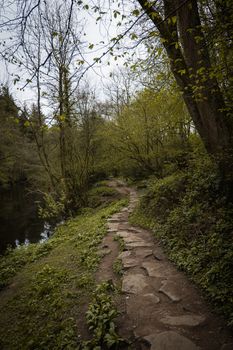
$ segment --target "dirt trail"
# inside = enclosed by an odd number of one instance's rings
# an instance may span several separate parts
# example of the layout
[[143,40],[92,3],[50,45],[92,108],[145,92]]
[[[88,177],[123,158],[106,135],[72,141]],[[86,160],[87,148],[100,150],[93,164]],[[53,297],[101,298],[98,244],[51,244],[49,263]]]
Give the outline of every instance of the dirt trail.
[[[137,192],[133,189],[125,187],[123,183],[111,181],[110,185],[116,188],[123,194],[129,193],[130,197],[129,205],[118,213],[113,215],[108,221],[108,234],[105,239],[102,246],[104,256],[96,277],[98,281],[110,279],[117,283],[117,278],[112,269],[113,264],[116,258],[121,259],[124,270],[121,287],[122,293],[119,297],[118,303],[120,314],[118,324],[121,335],[132,339],[132,335],[136,340],[130,349],[177,350],[233,350],[233,338],[222,319],[212,314],[198,289],[191,283],[185,274],[181,272],[166,258],[158,242],[149,231],[131,225],[128,221],[129,214],[134,208],[138,200]],[[115,240],[116,235],[124,240],[125,250],[120,253],[118,244]]]

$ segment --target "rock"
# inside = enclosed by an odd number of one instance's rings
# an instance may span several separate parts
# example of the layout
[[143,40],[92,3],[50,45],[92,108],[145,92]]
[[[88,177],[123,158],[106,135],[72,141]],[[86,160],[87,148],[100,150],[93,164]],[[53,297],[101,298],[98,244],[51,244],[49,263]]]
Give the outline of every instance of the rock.
[[143,242],[143,241],[137,234],[127,231],[118,231],[116,235],[122,238],[123,238],[124,242],[126,243]]
[[143,338],[151,345],[151,350],[199,350],[200,348],[195,345],[192,341],[185,337],[179,334],[172,331],[166,331],[168,332],[164,332],[157,334],[151,334]]
[[168,298],[174,302],[178,302],[182,299],[180,293],[180,289],[174,282],[170,281],[164,281],[162,282],[162,286],[159,290],[159,292],[161,292],[165,294]]
[[119,230],[115,229],[108,229],[107,232],[111,234],[111,233],[115,233]]
[[133,226],[129,225],[129,228],[126,230],[137,233],[138,234],[142,232],[141,230]]
[[151,303],[156,304],[160,302],[160,298],[152,293],[149,293],[145,294],[142,296],[150,300]]
[[121,212],[128,212],[128,208],[126,207],[122,209]]
[[127,221],[127,215],[126,215],[123,213],[115,215],[114,215],[106,220],[108,221],[106,222],[111,223],[126,223]]
[[155,259],[160,261],[164,259],[165,257],[165,256],[162,252],[155,250],[153,252],[154,258],[155,256]]
[[232,350],[233,348],[233,343],[230,343],[222,345],[221,350]]
[[118,229],[120,230],[118,231],[129,231],[130,230],[130,226],[128,222],[123,222],[125,223],[120,222],[119,225]]
[[120,236],[122,238],[131,238],[131,236],[134,240],[134,238],[137,239],[142,239],[139,236],[132,232],[126,229],[127,230],[120,230],[117,234],[117,236]]
[[130,226],[128,230],[129,231],[133,232],[138,235],[143,234],[145,231],[142,229],[137,227],[131,226]]
[[120,213],[117,213],[111,216],[108,220],[111,219],[122,219],[124,217],[124,213],[118,212]]
[[165,324],[167,324],[173,326],[186,326],[193,327],[201,325],[206,319],[205,317],[200,315],[196,315],[192,314],[193,315],[170,316],[167,316],[161,319],[160,321]]
[[145,258],[151,255],[152,255],[152,250],[150,249],[144,249],[143,248],[136,250],[136,256],[137,256],[141,258]]
[[143,240],[139,237],[137,235],[133,235],[133,234],[129,237],[124,237],[123,239],[125,243],[125,244],[138,243],[142,243],[145,241]]
[[122,263],[124,268],[127,269],[125,268],[130,268],[135,267],[139,265],[139,261],[133,258],[126,257],[122,259]]
[[119,253],[118,259],[121,259],[131,256],[131,252],[129,251],[123,251],[120,255]]
[[165,270],[163,265],[159,263],[153,261],[151,262],[144,262],[142,265],[143,268],[146,269],[147,272],[150,277],[154,277],[161,278],[166,277],[168,275],[166,270]]
[[126,293],[138,294],[140,293],[148,286],[147,279],[144,275],[140,274],[134,274],[130,275],[127,275],[123,277],[122,287],[122,291]]
[[126,249],[131,249],[141,247],[152,247],[153,245],[152,243],[148,243],[142,240],[140,241],[139,241],[128,243],[126,245]]
[[122,220],[119,218],[110,218],[106,220],[108,221],[106,222],[111,223],[118,223]]
[[119,223],[108,223],[108,231],[113,232],[118,230]]

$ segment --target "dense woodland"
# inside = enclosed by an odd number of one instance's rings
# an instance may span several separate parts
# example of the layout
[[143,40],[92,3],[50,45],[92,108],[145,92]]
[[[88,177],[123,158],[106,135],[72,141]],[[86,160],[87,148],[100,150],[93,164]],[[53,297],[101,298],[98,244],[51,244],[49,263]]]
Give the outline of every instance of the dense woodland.
[[[36,97],[32,103],[17,103],[14,89],[3,83],[0,92],[0,189],[8,189],[16,183],[26,183],[29,189],[43,194],[44,201],[40,203],[39,212],[43,218],[71,217],[81,213],[85,207],[96,207],[100,204],[93,194],[99,181],[112,177],[120,177],[137,187],[143,194],[139,206],[132,216],[132,222],[150,228],[162,242],[171,259],[201,287],[214,305],[227,319],[231,326],[233,322],[233,220],[233,142],[233,2],[228,0],[149,1],[117,2],[94,1],[90,4],[82,1],[54,2],[54,7],[48,2],[33,1],[29,3],[19,0],[17,12],[23,17],[12,22],[12,27],[20,29],[12,45],[2,44],[2,59],[18,67],[28,76],[25,83],[20,75],[14,77],[15,86],[27,84],[25,89],[33,89]],[[93,50],[93,44],[85,41],[85,25],[76,19],[78,9],[92,13],[98,23],[107,23],[107,16],[111,15],[114,21],[119,21],[120,33],[110,40],[108,48],[88,65],[84,53],[86,49]],[[91,84],[86,75],[91,68],[107,61],[109,56],[125,63],[113,69],[106,85],[97,88],[105,91],[105,98],[98,97],[98,91]],[[10,27],[4,16],[4,6],[8,6],[6,1],[1,7],[2,20],[1,31]],[[143,52],[141,56],[134,53],[139,49]]]

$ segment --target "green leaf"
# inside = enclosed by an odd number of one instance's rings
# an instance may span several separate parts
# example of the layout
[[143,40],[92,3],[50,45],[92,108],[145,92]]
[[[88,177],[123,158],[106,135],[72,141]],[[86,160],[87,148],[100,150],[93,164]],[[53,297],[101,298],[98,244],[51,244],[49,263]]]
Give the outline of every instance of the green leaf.
[[135,33],[131,33],[131,35],[130,36],[132,40],[134,40],[138,38],[137,34]]
[[172,24],[176,24],[177,20],[177,17],[176,16],[172,16],[171,19]]
[[177,72],[181,74],[179,75],[183,75],[186,74],[186,69],[182,69]]
[[194,38],[196,42],[197,43],[201,42],[203,39],[203,37],[199,36],[195,36]]
[[161,38],[161,42],[163,43],[167,42],[167,39],[163,38]]
[[154,31],[153,31],[149,33],[149,37],[157,37],[158,35],[158,33]]
[[205,67],[202,67],[197,70],[197,74],[200,75],[204,74],[204,73],[206,69]]
[[138,9],[136,9],[132,11],[132,14],[135,16],[139,16],[140,12]]

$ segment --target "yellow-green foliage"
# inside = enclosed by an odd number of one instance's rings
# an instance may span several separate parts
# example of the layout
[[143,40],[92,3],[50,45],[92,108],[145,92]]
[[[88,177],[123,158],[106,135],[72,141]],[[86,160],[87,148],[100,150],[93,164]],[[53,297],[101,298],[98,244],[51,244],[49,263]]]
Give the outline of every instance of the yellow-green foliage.
[[44,204],[43,207],[39,206],[38,213],[40,217],[46,220],[56,219],[60,217],[65,214],[65,208],[66,198],[64,192],[63,192],[60,197],[59,201],[54,199],[54,198],[51,194],[45,193],[43,199]]
[[95,291],[94,291],[91,303],[89,305],[86,315],[88,327],[93,335],[91,340],[85,342],[81,345],[80,350],[97,350],[114,348],[118,348],[119,344],[123,341],[116,332],[114,320],[119,314],[116,308],[113,303],[112,299],[111,294],[114,290],[114,286],[109,282],[104,282],[97,286]]
[[[186,143],[190,133],[190,120],[183,102],[179,93],[174,89],[167,88],[157,92],[147,89],[137,93],[134,99],[127,105],[122,108],[121,113],[105,125],[102,136],[107,151],[103,155],[106,167],[119,172],[125,176],[133,178],[143,178],[143,176],[150,174],[161,176],[166,169],[165,168],[170,166],[170,160],[178,157],[185,152]],[[111,151],[111,157],[109,157],[109,148]],[[175,162],[171,167],[176,168]]]
[[87,303],[95,284],[93,274],[98,265],[100,258],[97,252],[97,248],[106,233],[106,219],[127,203],[124,199],[95,212],[92,211],[70,220],[65,224],[57,228],[55,233],[50,240],[42,244],[34,244],[10,251],[5,257],[1,258],[1,274],[3,281],[2,285],[8,284],[8,288],[3,290],[0,300],[0,348],[15,350],[20,349],[38,349],[42,350],[67,349],[77,349],[80,342],[79,333],[75,320],[79,319],[80,308],[83,303]]
[[148,188],[146,194],[145,194],[141,203],[142,208],[149,212],[150,216],[156,216],[158,221],[161,222],[166,219],[170,211],[175,208],[180,201],[184,192],[186,184],[186,175],[180,171],[176,173],[159,180],[157,179],[148,181]]
[[105,203],[108,202],[108,198],[110,198],[113,196],[118,196],[118,192],[115,189],[105,185],[101,183],[98,183],[88,191],[88,205],[93,208]]

